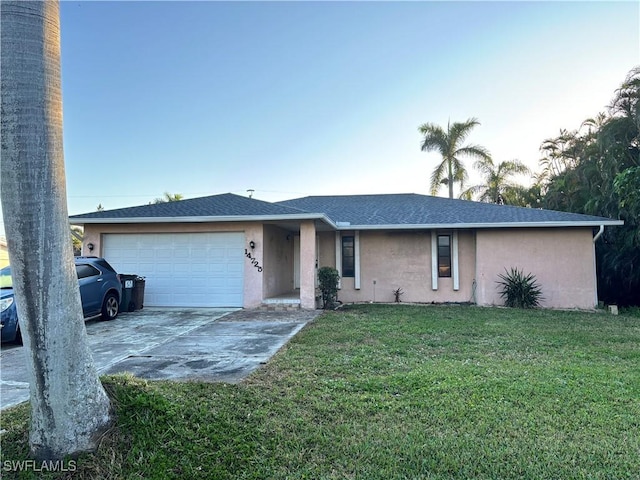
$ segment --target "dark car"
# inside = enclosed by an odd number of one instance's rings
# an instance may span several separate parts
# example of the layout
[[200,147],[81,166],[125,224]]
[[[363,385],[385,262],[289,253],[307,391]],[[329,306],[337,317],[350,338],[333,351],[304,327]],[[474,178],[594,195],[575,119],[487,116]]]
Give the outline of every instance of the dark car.
[[[103,320],[110,320],[115,319],[118,313],[122,287],[119,275],[104,258],[92,257],[75,257],[75,263],[82,303],[83,313],[85,319],[101,316]],[[11,278],[11,266],[0,269],[0,297],[1,325],[0,336],[2,342],[21,342],[21,337]]]

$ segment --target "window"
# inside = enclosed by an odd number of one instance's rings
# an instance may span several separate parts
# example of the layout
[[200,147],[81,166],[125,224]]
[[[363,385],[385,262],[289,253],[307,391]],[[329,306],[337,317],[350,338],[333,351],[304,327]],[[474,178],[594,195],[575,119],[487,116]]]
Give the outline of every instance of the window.
[[342,236],[342,277],[355,277],[355,247],[354,236]]
[[438,235],[438,277],[451,277],[451,235]]
[[76,265],[76,270],[78,278],[78,279],[87,278],[87,277],[99,275],[100,273],[97,269],[90,265],[84,264],[80,264]]
[[107,271],[108,272],[117,273],[113,268],[106,260],[102,259],[99,259],[95,261],[96,266],[97,265],[104,270],[102,270],[103,272]]

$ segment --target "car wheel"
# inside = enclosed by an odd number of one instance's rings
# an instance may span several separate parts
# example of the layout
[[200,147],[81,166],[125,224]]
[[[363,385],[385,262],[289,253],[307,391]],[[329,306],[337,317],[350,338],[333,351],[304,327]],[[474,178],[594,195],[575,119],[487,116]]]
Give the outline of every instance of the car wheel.
[[23,342],[20,329],[18,325],[16,328],[16,334],[14,339],[14,343],[15,343],[22,346]]
[[119,307],[119,303],[116,294],[112,293],[108,293],[104,299],[101,311],[101,315],[103,320],[112,320],[117,317]]

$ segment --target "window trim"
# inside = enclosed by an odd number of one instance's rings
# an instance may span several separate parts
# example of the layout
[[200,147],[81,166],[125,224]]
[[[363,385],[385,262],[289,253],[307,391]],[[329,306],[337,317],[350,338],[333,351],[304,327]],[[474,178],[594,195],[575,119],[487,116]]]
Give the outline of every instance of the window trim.
[[[453,235],[449,233],[437,233],[437,262],[438,278],[451,278],[453,271],[452,239]],[[440,238],[448,238],[448,245],[441,245]],[[443,254],[442,249],[447,248],[446,254]],[[446,271],[443,273],[443,268]],[[445,262],[442,260],[448,260]]]
[[[356,242],[355,235],[343,235],[341,238],[341,273],[342,277],[347,278],[355,278],[356,274]],[[345,244],[347,241],[351,242],[350,249],[351,247],[351,254],[347,255],[345,251]],[[345,261],[349,259],[351,260],[351,264],[348,269],[346,268]]]

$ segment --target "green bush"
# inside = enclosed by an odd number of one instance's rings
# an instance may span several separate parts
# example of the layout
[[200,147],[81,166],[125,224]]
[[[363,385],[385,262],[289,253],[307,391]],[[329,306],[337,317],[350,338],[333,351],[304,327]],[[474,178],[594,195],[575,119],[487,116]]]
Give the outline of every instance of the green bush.
[[337,297],[339,280],[340,276],[336,269],[329,267],[323,267],[318,270],[318,280],[319,286],[322,296],[322,301],[323,309],[334,309],[337,305],[338,302]]
[[505,301],[505,306],[516,308],[534,308],[539,306],[542,295],[541,289],[534,275],[530,273],[525,276],[522,271],[512,267],[508,272],[505,267],[506,274],[499,274],[500,281],[497,281],[501,288],[501,296]]

